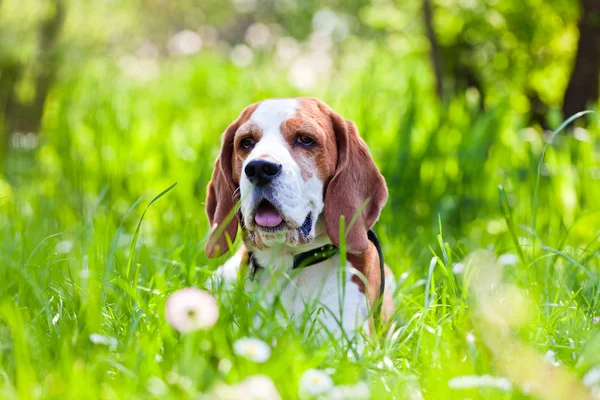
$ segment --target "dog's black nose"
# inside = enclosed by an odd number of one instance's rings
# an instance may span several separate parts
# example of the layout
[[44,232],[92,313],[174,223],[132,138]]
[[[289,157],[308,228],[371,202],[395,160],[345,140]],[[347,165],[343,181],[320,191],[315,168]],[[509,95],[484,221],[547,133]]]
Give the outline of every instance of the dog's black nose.
[[274,163],[264,160],[257,159],[252,161],[248,163],[244,170],[246,175],[251,182],[257,185],[264,185],[270,182],[274,178],[281,172],[281,164]]

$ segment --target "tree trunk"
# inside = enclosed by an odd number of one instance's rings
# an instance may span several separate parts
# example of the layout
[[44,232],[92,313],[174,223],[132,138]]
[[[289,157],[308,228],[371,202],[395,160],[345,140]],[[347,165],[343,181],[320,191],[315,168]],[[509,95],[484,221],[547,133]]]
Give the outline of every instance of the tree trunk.
[[585,110],[589,104],[598,100],[600,87],[600,0],[580,0],[580,17],[578,25],[580,33],[574,65],[569,82],[564,96],[563,105],[563,116],[565,119],[578,112]]
[[[64,19],[64,5],[63,0],[55,0],[54,9],[54,13],[41,23],[38,34],[38,53],[37,58],[34,62],[40,66],[39,72],[35,80],[35,95],[31,102],[23,103],[17,99],[14,92],[9,99],[7,106],[6,122],[5,129],[8,129],[9,135],[15,132],[32,133],[39,133],[42,120],[45,102],[52,84],[55,78],[58,67],[58,57],[57,42]],[[25,69],[24,65],[21,69]]]
[[430,53],[431,63],[435,74],[436,82],[436,92],[440,100],[443,100],[443,75],[438,42],[433,27],[433,11],[431,3],[431,0],[423,0],[423,14],[427,37],[430,44]]

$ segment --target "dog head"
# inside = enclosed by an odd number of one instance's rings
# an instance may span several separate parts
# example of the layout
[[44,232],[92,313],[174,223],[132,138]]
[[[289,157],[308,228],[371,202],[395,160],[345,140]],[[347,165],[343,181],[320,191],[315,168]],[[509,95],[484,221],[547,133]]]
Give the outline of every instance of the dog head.
[[[324,103],[312,98],[270,99],[248,106],[223,134],[221,151],[217,159],[207,193],[206,210],[211,225],[217,227],[205,246],[209,257],[220,255],[227,250],[229,241],[234,242],[239,224],[244,232],[244,240],[250,249],[263,249],[275,246],[297,247],[311,242],[319,234],[326,233],[333,244],[340,245],[340,217],[345,216],[346,228],[355,219],[346,236],[346,245],[349,252],[364,252],[368,246],[367,232],[376,221],[387,199],[387,189],[383,178],[373,160],[364,141],[360,138],[353,122],[345,120]],[[235,208],[239,199],[240,209]]]

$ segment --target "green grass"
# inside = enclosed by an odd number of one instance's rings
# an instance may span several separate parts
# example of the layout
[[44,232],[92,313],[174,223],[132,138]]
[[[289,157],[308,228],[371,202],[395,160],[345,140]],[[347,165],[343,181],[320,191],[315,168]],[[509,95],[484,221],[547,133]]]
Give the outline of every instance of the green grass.
[[[221,133],[246,104],[267,97],[300,95],[270,63],[240,70],[219,57],[204,54],[190,61],[163,62],[157,78],[142,85],[121,74],[112,64],[98,60],[64,81],[52,92],[37,149],[13,149],[0,180],[0,398],[196,398],[221,383],[233,384],[258,373],[271,376],[283,398],[297,398],[299,379],[308,368],[329,369],[337,385],[368,381],[373,398],[535,398],[568,389],[571,394],[581,389],[580,378],[590,369],[600,365],[596,317],[600,316],[599,263],[600,181],[597,114],[586,115],[590,131],[560,132],[548,138],[524,125],[522,116],[513,111],[509,100],[480,111],[465,95],[440,106],[432,95],[430,76],[412,72],[426,67],[415,59],[396,67],[393,57],[379,53],[353,68],[344,69],[321,88],[308,94],[320,97],[357,124],[387,180],[391,197],[377,227],[387,261],[399,280],[395,296],[397,329],[370,340],[363,355],[354,360],[337,342],[316,345],[271,317],[249,293],[217,291],[221,315],[213,330],[184,335],[176,332],[164,321],[164,304],[169,294],[186,286],[204,287],[208,276],[226,259],[208,260],[202,249],[208,230],[203,201]],[[244,336],[260,338],[272,345],[272,356],[265,364],[255,364],[233,354],[233,341]],[[463,390],[449,388],[448,381],[455,376],[484,374],[508,377],[514,388],[508,392],[488,387]],[[560,365],[548,383],[544,359],[551,350]],[[494,255],[516,254],[516,263],[499,267]],[[106,344],[91,342],[92,333],[106,336]],[[264,323],[257,329],[253,318],[265,314]],[[460,261],[465,266],[462,273],[453,272]],[[483,290],[494,282],[495,292]]]

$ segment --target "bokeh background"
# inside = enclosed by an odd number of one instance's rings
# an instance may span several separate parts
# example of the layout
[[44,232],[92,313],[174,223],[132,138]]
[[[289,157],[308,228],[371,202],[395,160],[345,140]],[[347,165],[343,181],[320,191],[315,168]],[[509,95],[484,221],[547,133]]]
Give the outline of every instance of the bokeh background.
[[[266,97],[306,95],[323,98],[347,118],[355,120],[387,178],[392,193],[387,216],[403,213],[394,225],[430,229],[440,216],[453,230],[473,221],[497,198],[496,184],[531,180],[531,168],[549,131],[576,112],[595,106],[599,84],[598,4],[594,1],[383,1],[306,2],[293,0],[177,1],[132,1],[4,0],[0,10],[0,115],[2,139],[0,150],[3,186],[23,187],[51,197],[54,191],[71,193],[67,204],[55,205],[79,211],[105,186],[123,210],[139,196],[176,180],[181,182],[180,192],[187,192],[185,208],[197,218],[220,133],[245,105]],[[597,118],[588,117],[587,129],[583,118],[570,137],[585,143],[593,141]],[[576,194],[576,187],[560,187],[561,206],[572,215]],[[599,172],[590,168],[581,179],[596,179]]]
[[[467,301],[450,289],[458,287],[451,269],[470,251],[482,248],[518,256],[518,263],[504,272],[517,287],[526,288],[539,313],[521,333],[524,341],[542,353],[551,348],[565,365],[574,366],[594,328],[598,309],[598,198],[600,194],[600,159],[598,115],[590,112],[553,134],[562,122],[579,111],[597,109],[600,69],[600,3],[596,0],[360,0],[338,1],[270,0],[0,0],[0,268],[3,324],[0,330],[4,393],[61,393],[79,388],[89,395],[109,393],[105,381],[130,393],[144,390],[148,377],[163,377],[179,363],[173,337],[161,321],[165,294],[178,286],[201,285],[220,261],[208,261],[201,249],[209,227],[204,212],[205,190],[219,146],[220,134],[247,104],[269,97],[309,96],[322,98],[347,119],[354,120],[388,182],[390,198],[377,227],[390,265],[400,278],[398,319],[420,324],[414,336],[409,325],[393,358],[399,371],[415,374],[428,396],[447,396],[445,380],[460,372],[490,372],[495,366],[491,352],[472,353],[463,335],[471,329],[467,311],[452,311],[452,319],[440,311]],[[119,349],[109,357],[86,340],[95,331],[118,339]],[[148,210],[138,238],[135,233],[143,205],[177,180],[178,185]],[[207,389],[214,378],[198,371],[196,390]],[[429,263],[435,253],[446,267],[432,272]],[[449,366],[465,356],[468,366],[449,370]],[[166,362],[156,362],[151,351],[162,353]],[[406,376],[390,386],[406,388]],[[104,367],[114,372],[108,377],[99,372]],[[293,385],[279,389],[295,394]],[[139,382],[122,371],[133,371]],[[130,280],[131,265],[138,273]],[[74,385],[61,386],[57,379]]]

